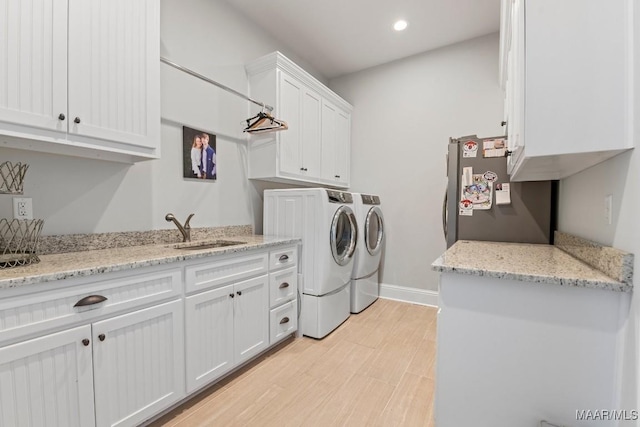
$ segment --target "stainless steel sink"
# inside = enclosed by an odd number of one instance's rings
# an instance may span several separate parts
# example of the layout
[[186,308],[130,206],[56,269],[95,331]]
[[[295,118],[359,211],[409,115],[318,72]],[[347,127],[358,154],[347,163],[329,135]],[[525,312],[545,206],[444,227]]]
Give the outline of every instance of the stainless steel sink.
[[246,244],[246,242],[237,241],[219,240],[215,240],[213,241],[206,241],[186,243],[177,244],[173,246],[173,248],[183,250],[198,250],[218,248],[225,247],[241,245]]

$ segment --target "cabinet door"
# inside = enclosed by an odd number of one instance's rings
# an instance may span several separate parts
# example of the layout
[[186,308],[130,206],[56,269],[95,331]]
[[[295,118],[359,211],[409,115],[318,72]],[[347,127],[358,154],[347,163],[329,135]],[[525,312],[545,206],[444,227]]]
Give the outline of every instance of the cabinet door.
[[323,99],[322,108],[322,131],[321,135],[322,143],[322,179],[329,181],[336,181],[336,166],[335,162],[336,154],[336,134],[337,108],[332,104]]
[[350,182],[350,166],[351,118],[350,114],[338,109],[336,117],[335,152],[335,157],[336,171],[335,176],[337,185],[348,187]]
[[51,130],[66,132],[66,120],[59,120],[59,114],[67,115],[67,0],[35,0],[26,2],[21,0],[1,0],[0,5],[0,80],[0,120],[7,122]]
[[159,147],[160,114],[159,85],[159,22],[160,2],[155,0],[108,1],[98,0],[69,0],[69,108],[69,133],[107,140],[147,148]]
[[269,280],[267,274],[259,277],[235,284],[236,297],[234,303],[235,363],[240,364],[255,356],[268,346],[269,342],[269,301],[268,288]]
[[302,86],[300,82],[283,72],[279,71],[278,108],[277,114],[279,118],[286,121],[289,129],[278,133],[278,150],[279,172],[299,176],[303,173],[304,167],[301,163],[301,120],[302,98]]
[[186,298],[185,308],[186,312],[186,348],[187,392],[190,393],[219,377],[231,369],[234,365],[234,302],[235,293],[233,284],[205,292]]
[[350,114],[342,110],[328,101],[323,100],[322,111],[322,176],[323,180],[328,181],[337,186],[341,186],[348,187],[349,183],[350,153]]
[[182,301],[177,300],[92,324],[93,339],[96,422],[97,426],[130,426],[139,424],[185,396],[184,375],[184,326]]
[[[91,337],[91,327],[87,325],[6,347],[0,348],[0,426],[39,426],[82,427],[95,425],[93,393],[92,350],[89,341]],[[82,344],[85,338],[88,345]]]
[[303,175],[312,178],[319,178],[321,175],[321,128],[320,130],[322,101],[320,95],[304,87],[302,93],[303,98],[302,103],[302,136],[300,142],[301,146],[302,164],[304,168]]

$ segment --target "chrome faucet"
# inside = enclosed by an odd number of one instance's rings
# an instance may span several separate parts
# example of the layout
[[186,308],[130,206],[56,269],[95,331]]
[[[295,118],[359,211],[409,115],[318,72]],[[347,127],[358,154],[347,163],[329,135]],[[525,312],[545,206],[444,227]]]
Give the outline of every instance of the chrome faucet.
[[185,222],[184,227],[180,223],[172,213],[168,213],[165,217],[165,220],[169,222],[173,221],[174,223],[181,233],[183,237],[183,242],[188,242],[191,240],[190,233],[191,228],[189,223],[194,214],[190,214]]

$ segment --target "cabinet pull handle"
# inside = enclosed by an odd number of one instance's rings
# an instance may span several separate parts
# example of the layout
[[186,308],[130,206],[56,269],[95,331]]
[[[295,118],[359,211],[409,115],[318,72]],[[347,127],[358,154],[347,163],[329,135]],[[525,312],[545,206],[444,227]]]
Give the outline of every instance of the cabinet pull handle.
[[63,113],[60,113],[58,117],[59,120],[64,121],[66,117],[65,116]]
[[282,262],[287,261],[289,259],[288,255],[284,254],[286,255],[282,255],[279,257],[279,261]]
[[506,150],[504,154],[504,157],[508,157],[512,155],[513,152],[509,150]]
[[284,282],[279,286],[279,290],[280,289],[288,288],[289,286],[290,285],[286,282]]
[[340,178],[340,175],[335,175],[335,178]]
[[285,318],[281,319],[279,323],[281,324],[285,324],[289,322],[290,319],[287,317],[283,317]]
[[228,297],[234,298],[235,295],[232,293],[228,295],[230,296]]
[[101,342],[105,340],[106,338],[105,334],[100,334],[98,337]]
[[74,123],[79,124],[81,121],[82,120],[78,117],[75,117],[74,122]]
[[507,122],[505,121],[501,121],[501,125],[502,127],[506,126]]
[[84,298],[83,298],[74,305],[74,307],[79,307],[93,305],[107,300],[107,298],[103,296],[99,295],[91,295]]
[[90,340],[85,338],[85,339],[82,340],[82,343],[84,346],[88,346],[90,344]]
[[237,295],[240,296],[242,295],[242,291],[237,291]]

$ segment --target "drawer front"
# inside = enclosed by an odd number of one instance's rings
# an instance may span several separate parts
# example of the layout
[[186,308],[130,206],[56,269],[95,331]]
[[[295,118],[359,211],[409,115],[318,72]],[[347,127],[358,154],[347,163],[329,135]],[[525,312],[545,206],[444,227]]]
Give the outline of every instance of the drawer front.
[[267,273],[268,269],[268,253],[263,252],[250,255],[236,256],[222,260],[210,261],[202,264],[187,266],[185,272],[186,293],[202,290],[209,289],[232,283],[252,277]]
[[297,330],[297,300],[294,300],[270,311],[270,345],[274,344]]
[[272,308],[288,301],[295,299],[297,295],[297,279],[298,275],[296,266],[290,268],[270,273],[270,307]]
[[[67,288],[12,298],[0,301],[0,343],[27,335],[61,327],[78,322],[84,321],[176,297],[181,294],[182,276],[180,267],[168,270],[128,276],[118,274],[119,278],[97,281],[90,278]],[[75,306],[88,296],[93,296],[88,302],[98,301],[94,304]]]
[[271,270],[289,267],[297,265],[298,248],[296,244],[293,246],[289,246],[282,248],[276,249],[271,251],[269,255],[269,267]]

